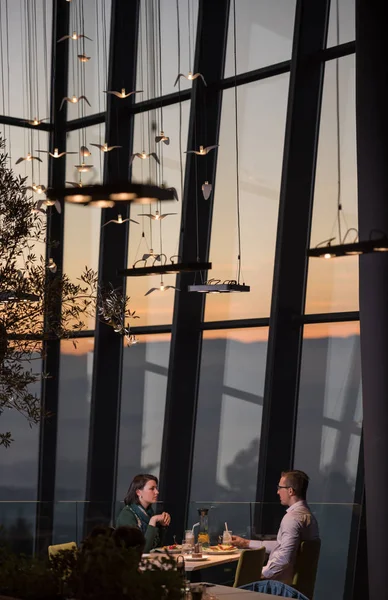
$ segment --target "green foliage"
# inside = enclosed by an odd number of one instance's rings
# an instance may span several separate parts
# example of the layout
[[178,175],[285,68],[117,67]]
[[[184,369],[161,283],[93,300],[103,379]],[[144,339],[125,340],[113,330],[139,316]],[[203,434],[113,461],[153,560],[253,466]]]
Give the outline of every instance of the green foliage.
[[0,595],[27,600],[63,600],[70,598],[81,600],[181,600],[183,581],[181,573],[177,571],[175,559],[162,557],[156,561],[143,559],[139,567],[139,557],[136,550],[117,546],[111,537],[99,536],[84,543],[82,548],[75,551],[61,551],[50,559],[19,557],[3,552],[0,556]]
[[[43,358],[46,349],[45,342],[51,339],[67,339],[86,328],[85,320],[97,317],[130,341],[128,318],[138,318],[128,309],[129,299],[121,291],[110,288],[105,291],[98,288],[98,277],[96,272],[86,267],[75,283],[58,268],[55,273],[49,269],[45,257],[41,256],[36,247],[46,245],[46,216],[34,211],[35,203],[32,196],[27,194],[26,179],[15,175],[8,165],[8,157],[4,150],[4,141],[0,138],[0,416],[7,409],[16,410],[26,418],[31,426],[38,423],[45,415],[39,396],[31,391],[32,386],[40,381],[42,375],[32,367],[33,361]],[[11,432],[2,432],[0,436],[0,446],[8,446],[13,442]],[[35,301],[19,301],[33,294]],[[47,219],[51,218],[53,207],[49,207]],[[52,242],[49,251],[58,244]],[[49,372],[42,377],[50,377]]]

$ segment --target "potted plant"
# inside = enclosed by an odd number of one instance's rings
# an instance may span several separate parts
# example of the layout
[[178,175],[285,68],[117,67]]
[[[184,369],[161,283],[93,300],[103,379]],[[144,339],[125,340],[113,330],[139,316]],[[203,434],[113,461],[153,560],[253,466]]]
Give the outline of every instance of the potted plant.
[[3,550],[0,556],[0,600],[18,599],[23,600],[63,600],[67,599],[88,600],[180,600],[185,576],[176,567],[175,559],[168,557],[159,557],[155,559],[141,559],[139,564],[139,555],[135,549],[117,546],[111,537],[99,536],[85,543],[79,550],[60,552],[52,558],[15,556]]

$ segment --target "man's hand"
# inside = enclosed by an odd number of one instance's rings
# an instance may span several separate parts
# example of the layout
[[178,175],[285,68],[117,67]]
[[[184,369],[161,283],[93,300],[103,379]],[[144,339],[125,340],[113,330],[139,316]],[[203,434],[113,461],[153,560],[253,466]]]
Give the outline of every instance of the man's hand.
[[238,536],[232,535],[232,539],[231,543],[238,548],[249,548],[249,540],[243,538]]

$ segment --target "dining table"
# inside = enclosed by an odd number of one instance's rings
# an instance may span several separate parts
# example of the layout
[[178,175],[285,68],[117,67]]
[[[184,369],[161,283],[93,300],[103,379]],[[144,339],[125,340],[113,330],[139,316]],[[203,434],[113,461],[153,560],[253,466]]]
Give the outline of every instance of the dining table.
[[[255,592],[238,588],[215,584],[217,585],[210,584],[206,589],[207,593],[211,596],[216,598],[220,600],[268,600],[269,594],[259,592]],[[271,598],[276,600],[277,599],[284,598],[280,596],[271,594]],[[206,586],[205,581],[202,585]]]
[[[216,581],[229,582],[234,581],[234,576],[235,568],[239,559],[241,551],[237,550],[236,552],[224,554],[209,554],[203,553],[206,558],[201,559],[191,560],[189,555],[184,555],[183,557],[185,561],[185,571],[188,577],[192,582],[197,581],[201,581],[205,576],[203,572],[205,570],[212,569],[212,573],[213,577],[207,576]],[[159,552],[154,552],[145,556],[154,560],[159,556],[167,556],[167,553]],[[176,553],[169,555],[178,560],[178,557],[183,555]],[[222,569],[222,564],[226,568]],[[228,565],[230,565],[230,569],[228,569]]]

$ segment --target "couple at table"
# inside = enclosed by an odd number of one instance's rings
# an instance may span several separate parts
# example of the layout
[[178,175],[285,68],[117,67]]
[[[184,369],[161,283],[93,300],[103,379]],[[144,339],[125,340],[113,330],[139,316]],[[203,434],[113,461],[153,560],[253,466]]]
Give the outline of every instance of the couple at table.
[[[292,580],[297,551],[301,542],[311,540],[319,539],[318,525],[307,504],[306,497],[309,480],[308,476],[302,470],[282,471],[277,491],[281,504],[287,508],[286,513],[281,522],[276,541],[248,540],[238,536],[232,536],[232,544],[239,548],[261,548],[264,544],[269,554],[269,559],[261,574],[262,579],[274,579],[289,584]],[[125,505],[117,520],[117,526],[125,525],[139,528],[143,532],[146,542],[144,551],[148,552],[153,548],[162,545],[166,527],[170,524],[171,518],[169,514],[165,512],[156,516],[151,506],[158,499],[158,480],[155,476],[142,474],[134,478],[124,499]]]

